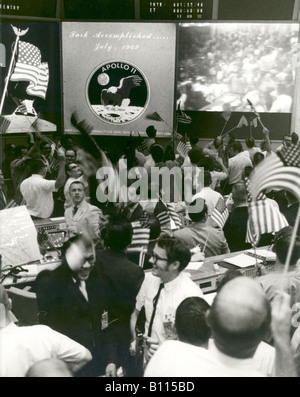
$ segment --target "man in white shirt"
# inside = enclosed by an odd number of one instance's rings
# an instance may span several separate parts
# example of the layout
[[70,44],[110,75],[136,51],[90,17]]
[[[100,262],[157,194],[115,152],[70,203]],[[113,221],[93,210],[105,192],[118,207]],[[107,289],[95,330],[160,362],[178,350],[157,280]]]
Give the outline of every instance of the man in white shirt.
[[50,217],[53,211],[54,207],[53,192],[57,192],[59,188],[63,186],[65,182],[65,159],[63,150],[58,151],[59,168],[58,175],[56,180],[46,180],[45,178],[47,171],[47,166],[39,159],[33,160],[31,166],[32,176],[26,179],[21,183],[20,188],[22,194],[26,202],[26,206],[30,214],[34,218],[46,219]]
[[146,318],[145,329],[145,339],[148,348],[145,354],[145,359],[148,360],[165,340],[175,338],[174,328],[176,309],[185,298],[192,297],[203,297],[202,291],[190,278],[189,274],[183,272],[191,259],[191,255],[190,251],[185,244],[176,238],[167,236],[162,236],[158,241],[153,251],[151,261],[153,265],[152,273],[147,273],[144,281],[137,297],[136,308],[131,317],[131,332],[133,340],[130,348],[133,355],[135,354],[136,344],[136,340],[135,329],[139,313],[145,307]]
[[241,181],[245,167],[249,166],[252,167],[252,163],[250,159],[250,155],[248,151],[244,151],[240,142],[236,142],[229,145],[228,149],[230,158],[229,161],[228,173],[229,179],[229,185],[233,186],[235,184]]
[[210,307],[206,301],[198,297],[192,297],[184,300],[177,309],[175,325],[179,340],[166,341],[160,347],[149,362],[146,368],[144,376],[147,377],[200,377],[202,369],[198,365],[198,361],[208,356],[207,350],[210,336],[210,330],[206,323],[205,316]]
[[87,364],[92,358],[91,354],[86,348],[69,338],[59,333],[44,325],[38,325],[27,327],[17,327],[10,318],[11,302],[4,287],[0,285],[0,337],[1,343],[0,366],[0,377],[25,377],[26,373],[31,366],[37,362],[46,359],[56,358],[62,360],[68,364],[73,372],[77,372]]
[[200,192],[193,196],[192,202],[193,201],[199,198],[200,198],[204,199],[207,206],[208,211],[208,215],[210,218],[217,204],[220,199],[223,199],[223,196],[219,193],[215,191],[211,188],[212,182],[212,177],[210,172],[208,171],[204,171],[204,187]]

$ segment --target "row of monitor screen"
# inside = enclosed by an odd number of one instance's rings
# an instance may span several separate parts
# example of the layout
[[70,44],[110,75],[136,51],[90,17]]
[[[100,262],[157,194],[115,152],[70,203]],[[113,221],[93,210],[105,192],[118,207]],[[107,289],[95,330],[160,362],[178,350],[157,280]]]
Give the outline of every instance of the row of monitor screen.
[[[72,109],[83,110],[83,115],[93,114],[98,130],[107,126],[109,131],[114,126],[128,126],[127,131],[144,131],[149,119],[148,114],[158,113],[166,123],[166,130],[170,132],[174,109],[190,112],[251,112],[250,101],[259,113],[292,114],[295,85],[300,58],[299,53],[299,23],[293,23],[156,23],[113,23],[63,22],[61,32],[59,23],[16,22],[12,24],[23,31],[30,30],[20,39],[40,49],[42,63],[49,63],[49,81],[46,98],[35,97],[37,110],[56,125],[58,115],[61,111],[61,86],[63,88],[65,123],[72,130],[69,120]],[[3,86],[10,64],[11,50],[15,37],[11,24],[5,21],[2,25],[2,42],[6,51],[2,52],[2,80]],[[13,98],[27,97],[28,81],[9,81],[8,96],[5,101],[3,114],[11,114],[14,110],[16,102]],[[122,115],[116,114],[121,108],[126,110]],[[62,59],[60,59],[60,44],[62,48]],[[142,119],[143,123],[135,124]]]

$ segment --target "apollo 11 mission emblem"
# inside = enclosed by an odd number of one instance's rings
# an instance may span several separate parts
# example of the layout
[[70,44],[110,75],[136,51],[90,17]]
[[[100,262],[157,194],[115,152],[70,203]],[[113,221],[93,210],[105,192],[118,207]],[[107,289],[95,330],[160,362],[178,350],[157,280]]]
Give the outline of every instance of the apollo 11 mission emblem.
[[150,92],[147,80],[143,73],[134,65],[130,63],[121,61],[111,61],[100,65],[97,69],[93,71],[88,81],[87,88],[87,97],[88,103],[91,109],[96,116],[103,121],[110,124],[126,124],[132,122],[140,117],[148,105]]

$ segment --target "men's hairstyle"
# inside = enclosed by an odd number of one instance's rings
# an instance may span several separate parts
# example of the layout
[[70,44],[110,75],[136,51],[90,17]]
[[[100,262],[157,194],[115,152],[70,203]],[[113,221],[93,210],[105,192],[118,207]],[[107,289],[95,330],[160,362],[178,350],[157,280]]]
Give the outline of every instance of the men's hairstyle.
[[165,249],[169,264],[178,261],[180,264],[178,271],[181,272],[185,269],[190,262],[191,258],[191,253],[189,249],[182,240],[175,237],[171,237],[166,235],[160,237],[157,243],[159,247]]
[[157,131],[155,127],[152,125],[150,126],[148,126],[146,130],[146,133],[149,138],[155,138],[156,136]]
[[84,234],[77,234],[67,239],[69,240],[66,240],[61,248],[61,256],[63,257],[72,244],[76,244],[77,242],[82,241],[86,247],[86,248],[90,248],[93,247],[93,243],[92,239],[90,239],[88,235]]
[[232,189],[232,198],[235,205],[237,205],[245,203],[247,200],[247,190],[245,184],[242,182],[238,182],[240,183],[235,184]]
[[164,155],[163,161],[165,162],[166,161],[170,161],[168,160],[174,161],[176,157],[175,156],[174,150],[173,149],[171,145],[168,145],[165,150]]
[[36,174],[40,173],[41,170],[46,166],[44,162],[40,159],[36,158],[34,159],[32,159],[30,163],[31,171],[32,174]]
[[105,245],[109,248],[114,252],[121,252],[125,250],[130,244],[132,240],[133,231],[131,223],[124,221],[125,220],[115,218],[110,221],[102,230],[101,234],[104,241]]
[[[275,236],[274,241],[274,246],[273,250],[276,254],[281,264],[285,264],[287,257],[293,231],[293,227],[289,226],[279,231]],[[292,266],[297,264],[297,263],[300,258],[300,236],[297,236],[295,243],[293,247],[292,255],[290,263]]]
[[243,150],[242,144],[239,142],[234,142],[228,145],[230,146],[227,148],[234,150],[234,152],[236,152],[241,153]]
[[297,144],[299,140],[299,135],[295,132],[293,132],[291,136],[292,138],[292,144]]
[[202,167],[206,170],[204,171],[210,171],[210,172],[214,171],[214,161],[212,157],[208,156],[203,156],[201,160],[199,161],[198,166],[198,167]]
[[210,172],[208,171],[204,171],[204,187],[209,187],[212,183],[212,177]]
[[202,160],[203,156],[203,154],[201,150],[197,149],[191,149],[188,153],[188,155],[192,164],[197,165]]
[[197,144],[199,140],[199,136],[197,135],[191,135],[189,138],[191,145],[195,145]]
[[253,163],[254,167],[258,165],[260,163],[265,159],[265,157],[263,153],[257,152],[256,154],[255,152],[253,159]]
[[[198,199],[193,201],[188,208],[188,212],[189,216],[193,223],[194,222],[202,222],[205,218],[208,212],[208,208],[206,204],[204,199],[198,198]],[[195,213],[194,208],[196,204],[201,206],[202,210],[198,212],[196,212]]]
[[70,185],[69,190],[70,192],[72,187],[74,184],[81,184],[83,188],[84,192],[85,191],[85,187],[83,182],[78,180],[73,181]]
[[252,138],[247,138],[245,141],[247,147],[250,149],[254,148],[255,144],[255,140]]
[[203,299],[199,297],[191,297],[184,300],[178,307],[176,312],[175,323],[176,330],[180,341],[197,346],[202,346],[208,343],[211,333],[209,328],[206,322],[206,314],[210,307],[208,303]]
[[234,279],[242,276],[242,274],[240,270],[227,270],[220,282],[219,282],[217,286],[217,290],[218,292],[230,281]]
[[159,163],[163,161],[164,153],[163,147],[159,145],[155,144],[153,145],[152,145],[150,149],[150,153],[152,157],[155,162],[155,163]]
[[73,149],[67,149],[66,152],[67,155],[67,152],[73,152],[74,153],[74,157],[76,157],[76,151]]
[[223,142],[222,138],[223,137],[219,136],[215,138],[214,141],[214,146],[217,150],[218,149],[222,146]]
[[4,152],[7,156],[13,154],[13,145],[11,144],[6,144],[4,147],[3,152],[4,150]]
[[21,155],[22,155],[22,150],[25,149],[27,150],[27,147],[23,145],[19,145],[15,147],[14,151],[14,155],[17,157]]

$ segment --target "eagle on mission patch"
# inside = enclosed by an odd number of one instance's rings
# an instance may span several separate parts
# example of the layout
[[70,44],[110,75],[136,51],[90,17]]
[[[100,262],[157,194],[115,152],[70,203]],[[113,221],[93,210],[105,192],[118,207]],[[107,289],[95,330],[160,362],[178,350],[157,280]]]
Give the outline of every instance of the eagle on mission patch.
[[121,106],[125,107],[130,105],[130,95],[132,89],[141,85],[142,77],[134,75],[128,77],[122,78],[118,87],[112,86],[107,89],[103,89],[101,93],[101,105],[108,106],[106,105]]

